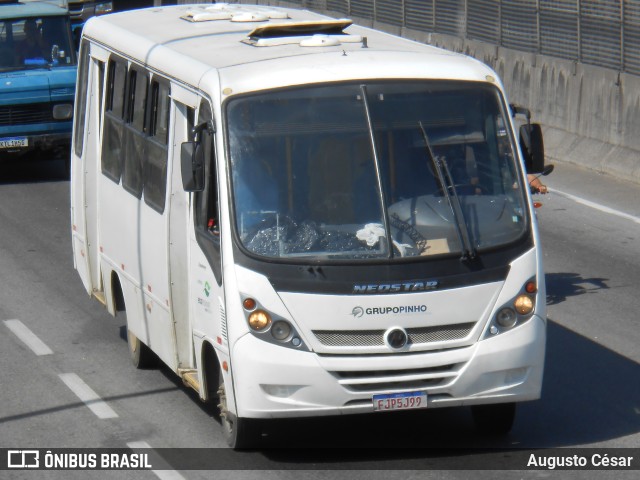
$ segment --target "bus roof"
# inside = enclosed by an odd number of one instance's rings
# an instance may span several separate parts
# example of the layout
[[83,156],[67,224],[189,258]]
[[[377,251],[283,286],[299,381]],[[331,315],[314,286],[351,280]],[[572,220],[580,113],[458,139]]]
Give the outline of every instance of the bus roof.
[[180,71],[180,80],[197,87],[206,74],[219,76],[222,88],[229,87],[235,93],[298,84],[366,78],[429,78],[486,81],[488,75],[496,75],[487,66],[469,57],[360,26],[352,25],[350,20],[338,20],[305,10],[249,5],[214,4],[152,8],[125,12],[92,18],[86,25],[83,35],[169,75]]
[[22,18],[47,16],[66,15],[68,14],[67,10],[45,2],[30,2],[26,3],[14,2],[8,3],[0,3],[0,19]]

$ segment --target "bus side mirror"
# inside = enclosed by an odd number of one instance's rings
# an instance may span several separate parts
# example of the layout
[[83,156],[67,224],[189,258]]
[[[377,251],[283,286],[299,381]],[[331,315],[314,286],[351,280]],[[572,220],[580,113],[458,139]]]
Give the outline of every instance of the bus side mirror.
[[201,142],[193,141],[181,143],[181,171],[183,187],[186,192],[201,192],[204,188],[204,149]]
[[532,123],[528,123],[520,126],[519,137],[520,147],[523,154],[527,173],[540,173],[544,171],[545,157],[542,130],[540,124]]

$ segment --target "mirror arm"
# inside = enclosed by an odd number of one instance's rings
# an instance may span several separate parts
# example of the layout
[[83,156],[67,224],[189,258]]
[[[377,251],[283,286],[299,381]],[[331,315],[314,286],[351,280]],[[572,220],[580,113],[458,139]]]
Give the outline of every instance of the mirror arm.
[[509,104],[512,114],[513,118],[515,115],[520,114],[524,115],[527,121],[528,128],[530,131],[531,119],[531,112],[528,108],[524,107],[514,104]]
[[213,123],[210,119],[192,128],[191,133],[194,140],[200,136],[202,132],[206,130],[209,134],[213,135],[215,132],[215,128]]

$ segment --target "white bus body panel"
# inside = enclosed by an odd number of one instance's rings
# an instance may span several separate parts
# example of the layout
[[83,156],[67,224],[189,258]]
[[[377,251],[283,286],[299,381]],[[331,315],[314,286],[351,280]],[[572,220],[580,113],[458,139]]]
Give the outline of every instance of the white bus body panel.
[[[354,391],[348,387],[349,373],[356,372],[358,380],[362,380],[361,371],[379,372],[408,369],[428,371],[434,369],[440,372],[430,378],[441,383],[436,387],[429,388],[428,401],[430,407],[473,405],[501,402],[515,402],[539,399],[542,381],[546,322],[535,315],[531,320],[514,330],[465,348],[445,352],[427,353],[409,356],[345,357],[334,358],[289,350],[282,352],[282,348],[264,342],[249,335],[243,337],[234,345],[236,400],[238,406],[237,415],[258,418],[329,415],[373,412],[372,395],[416,390],[413,388],[400,388],[396,385],[404,379],[389,375],[386,379],[373,373],[366,381],[382,383],[380,388]],[[456,369],[442,370],[449,365],[455,365]]]
[[[487,327],[498,308],[516,296],[530,274],[541,269],[540,260],[534,248],[513,262],[507,281],[449,290],[395,295],[361,296],[338,296],[275,292],[265,277],[239,267],[235,269],[240,292],[249,290],[260,299],[264,308],[294,323],[301,337],[315,353],[295,351],[266,343],[250,334],[243,335],[231,344],[238,415],[261,418],[372,412],[372,395],[417,390],[416,382],[429,381],[429,406],[453,406],[525,401],[540,398],[545,354],[546,324],[545,292],[539,290],[536,315],[512,330],[488,339]],[[414,345],[399,355],[390,355],[387,346],[338,348],[321,345],[312,330],[359,331],[365,329],[387,329],[394,326],[404,327],[447,325],[474,322],[476,327],[465,337],[455,342],[429,342],[427,346]],[[371,308],[427,305],[426,312],[401,314],[395,313],[354,316],[354,305]]]

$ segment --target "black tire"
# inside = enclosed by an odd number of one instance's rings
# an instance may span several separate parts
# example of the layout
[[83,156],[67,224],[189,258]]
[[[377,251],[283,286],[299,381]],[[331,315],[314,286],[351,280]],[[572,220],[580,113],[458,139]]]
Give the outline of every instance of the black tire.
[[132,362],[137,369],[150,369],[158,367],[158,358],[152,350],[135,336],[131,331],[127,329],[127,341]]
[[489,435],[504,435],[510,432],[514,422],[516,410],[516,403],[503,403],[499,404],[481,405],[471,406],[472,415],[477,428],[481,433]]
[[223,436],[228,446],[234,449],[247,449],[256,448],[259,444],[261,431],[257,420],[238,417],[228,411],[226,397],[226,390],[223,378],[222,371],[219,371],[218,381],[219,385],[217,393],[218,399],[218,406]]

